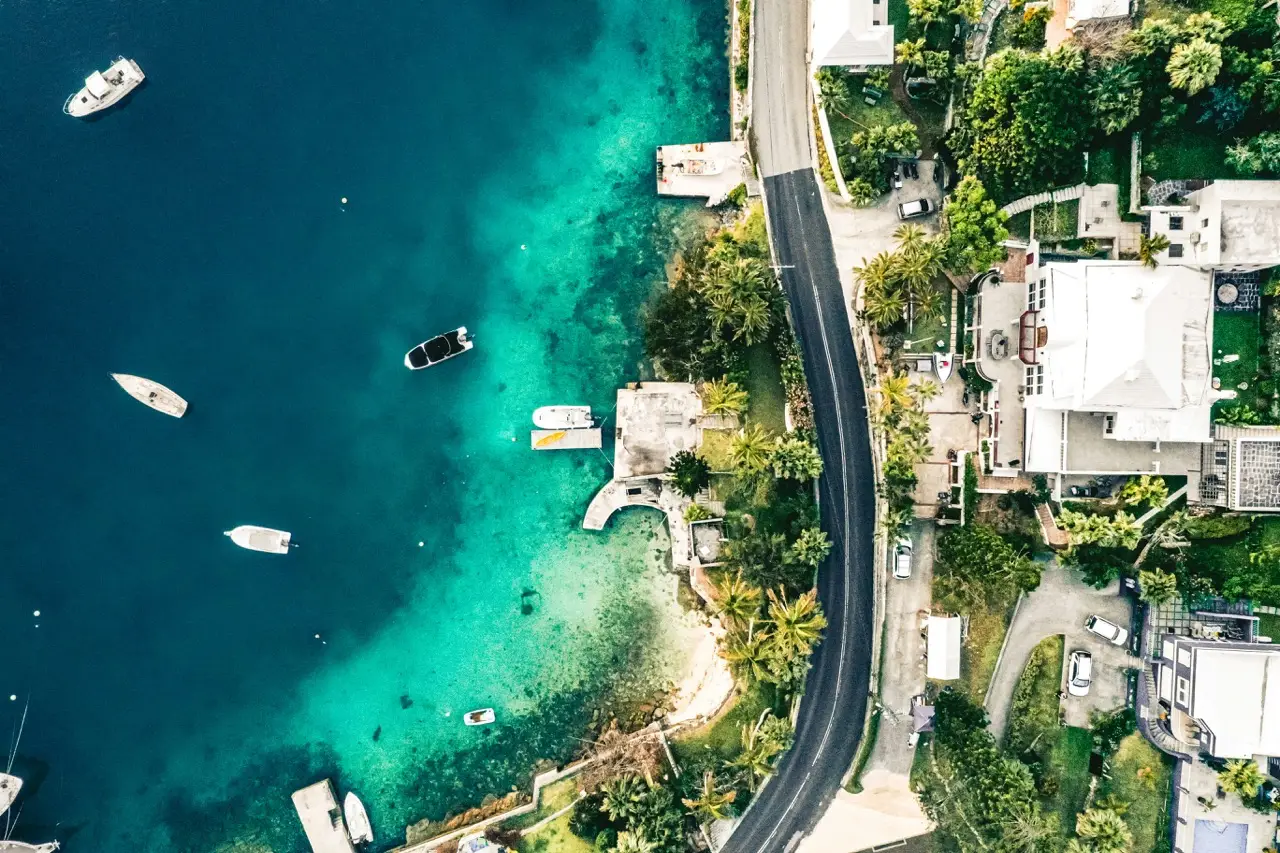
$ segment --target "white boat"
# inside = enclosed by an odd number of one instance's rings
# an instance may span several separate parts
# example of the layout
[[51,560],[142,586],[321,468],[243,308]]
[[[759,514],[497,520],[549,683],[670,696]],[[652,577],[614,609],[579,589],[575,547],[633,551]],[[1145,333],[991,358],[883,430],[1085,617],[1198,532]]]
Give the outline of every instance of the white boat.
[[4,840],[0,842],[0,853],[51,853],[60,849],[60,843],[56,841],[43,844],[31,844],[24,842],[12,840]]
[[474,710],[464,715],[464,723],[468,726],[475,726],[491,724],[495,721],[496,717],[493,707],[484,709]]
[[289,552],[291,533],[264,527],[249,525],[241,525],[223,533],[237,545],[246,549],[267,553],[284,554]]
[[370,821],[364,805],[354,792],[348,792],[344,799],[343,809],[349,837],[353,845],[373,842],[373,834]]
[[0,773],[0,815],[4,814],[11,806],[21,790],[23,783],[23,779],[8,773]]
[[533,412],[533,421],[536,426],[542,429],[559,430],[592,428],[594,424],[590,406],[545,406],[537,409]]
[[111,377],[128,393],[136,399],[153,409],[178,418],[183,416],[188,407],[187,401],[167,387],[151,380],[142,377],[126,374],[111,373]]
[[468,330],[464,326],[423,342],[412,349],[406,355],[404,361],[406,367],[412,370],[427,368],[462,354],[474,347],[474,343],[468,335]]
[[941,383],[945,383],[952,374],[953,366],[953,357],[951,353],[934,353],[933,358],[935,370]]
[[118,57],[106,71],[95,71],[86,78],[84,87],[68,98],[63,107],[65,113],[74,117],[84,117],[111,107],[117,103],[145,80],[145,75],[135,60]]

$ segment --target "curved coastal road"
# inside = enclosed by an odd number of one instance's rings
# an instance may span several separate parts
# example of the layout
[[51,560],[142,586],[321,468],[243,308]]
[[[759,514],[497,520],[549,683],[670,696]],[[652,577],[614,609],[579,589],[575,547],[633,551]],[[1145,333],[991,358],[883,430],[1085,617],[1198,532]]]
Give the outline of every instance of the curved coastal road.
[[726,844],[722,853],[772,853],[791,850],[822,816],[852,762],[863,727],[869,689],[873,625],[873,554],[875,485],[864,389],[836,264],[832,239],[811,165],[806,67],[808,4],[787,0],[756,0],[753,95],[753,123],[775,257],[801,347],[815,415],[818,446],[825,464],[820,487],[822,525],[833,541],[833,550],[820,570],[817,590],[830,626],[813,657],[796,726],[795,741]]

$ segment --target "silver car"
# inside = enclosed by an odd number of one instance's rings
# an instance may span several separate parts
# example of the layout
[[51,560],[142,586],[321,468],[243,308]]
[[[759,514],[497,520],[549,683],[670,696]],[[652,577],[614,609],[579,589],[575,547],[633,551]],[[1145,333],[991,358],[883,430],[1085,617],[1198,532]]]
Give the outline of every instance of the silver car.
[[901,580],[909,579],[911,575],[912,543],[909,538],[903,537],[898,539],[894,549],[893,564],[893,578]]
[[1107,640],[1114,645],[1123,647],[1127,644],[1129,637],[1129,631],[1097,615],[1091,615],[1086,621],[1085,626],[1087,630]]
[[1092,659],[1090,654],[1083,650],[1076,650],[1071,652],[1069,658],[1067,690],[1070,695],[1077,696],[1084,696],[1088,695],[1092,680]]

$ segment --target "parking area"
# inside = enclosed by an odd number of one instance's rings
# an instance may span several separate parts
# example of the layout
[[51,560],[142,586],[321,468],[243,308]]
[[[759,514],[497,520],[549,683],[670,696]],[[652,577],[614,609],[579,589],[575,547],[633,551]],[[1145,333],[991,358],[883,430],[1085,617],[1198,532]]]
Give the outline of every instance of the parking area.
[[1094,664],[1093,680],[1088,697],[1065,696],[1063,706],[1067,725],[1086,727],[1092,711],[1109,711],[1124,705],[1126,698],[1126,669],[1140,667],[1140,660],[1130,654],[1128,648],[1115,646],[1085,629],[1084,624],[1088,617],[1095,614],[1128,629],[1132,621],[1132,607],[1129,599],[1118,595],[1118,582],[1100,590],[1083,583],[1073,570],[1060,566],[1055,561],[1045,566],[1040,586],[1023,599],[1014,617],[1007,636],[1007,642],[990,685],[985,702],[993,733],[999,738],[1003,737],[1014,690],[1032,650],[1042,639],[1057,634],[1065,635],[1065,654],[1079,648],[1091,652]]

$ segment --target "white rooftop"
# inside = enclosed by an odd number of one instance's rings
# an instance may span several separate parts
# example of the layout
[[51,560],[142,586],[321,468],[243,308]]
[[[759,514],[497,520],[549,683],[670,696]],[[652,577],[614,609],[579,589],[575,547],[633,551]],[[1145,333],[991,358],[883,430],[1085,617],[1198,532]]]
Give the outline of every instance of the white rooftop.
[[313,853],[354,853],[354,848],[349,838],[342,811],[339,806],[330,780],[326,779],[292,793],[292,799]]
[[1250,180],[1221,180],[1189,193],[1184,207],[1155,207],[1151,213],[1151,231],[1168,237],[1172,246],[1180,246],[1181,256],[1173,256],[1168,249],[1157,256],[1162,264],[1219,267],[1225,269],[1257,269],[1280,264],[1280,181]]
[[939,680],[952,680],[960,677],[961,637],[961,617],[950,617],[928,616],[927,621],[927,678]]
[[619,390],[617,394],[614,480],[661,475],[670,460],[680,450],[697,450],[700,436],[697,420],[703,407],[694,385],[686,383],[642,382]]
[[814,0],[812,12],[813,26],[811,44],[814,67],[892,65],[894,61],[894,26],[886,24],[888,3],[873,4],[872,0]]
[[1070,0],[1067,13],[1066,24],[1068,29],[1074,28],[1077,23],[1088,20],[1127,17],[1130,12],[1130,5],[1129,0]]
[[1243,758],[1257,755],[1280,756],[1280,647],[1264,651],[1200,648],[1196,650],[1195,681],[1192,697],[1191,715],[1205,724],[1214,734],[1214,755],[1225,758]]
[[1115,413],[1112,439],[1142,441],[1203,442],[1210,438],[1210,348],[1212,333],[1212,295],[1209,274],[1184,267],[1147,268],[1135,261],[1090,261],[1046,264],[1046,303],[1038,322],[1045,330],[1045,342],[1037,357],[1045,367],[1044,392],[1027,400],[1027,408]]

